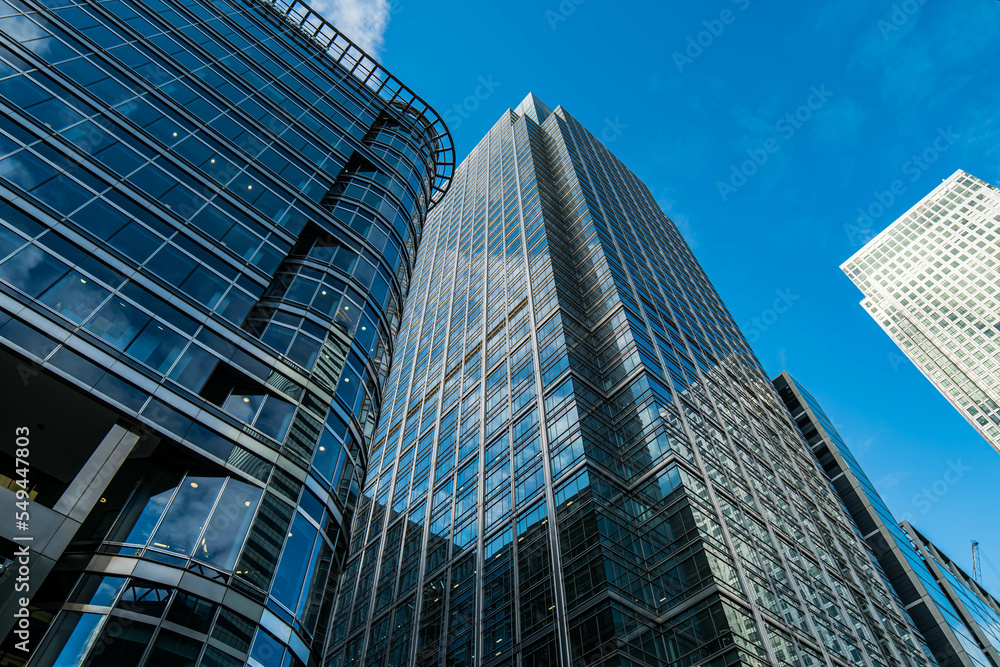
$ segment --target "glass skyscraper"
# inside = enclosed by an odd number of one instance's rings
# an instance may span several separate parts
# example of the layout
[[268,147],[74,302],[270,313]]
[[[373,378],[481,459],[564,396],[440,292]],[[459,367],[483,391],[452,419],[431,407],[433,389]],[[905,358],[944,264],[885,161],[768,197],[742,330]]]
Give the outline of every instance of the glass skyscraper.
[[336,603],[326,666],[631,665],[694,667],[733,665],[871,666],[933,664],[768,379],[673,223],[661,212],[647,187],[562,108],[551,110],[531,94],[515,110],[506,112],[457,170],[449,193],[429,215],[351,539],[350,555]]
[[[30,546],[29,589],[14,589],[20,566],[6,568],[0,580],[0,665],[276,666],[319,665],[354,511],[427,211],[440,201],[455,165],[449,134],[433,110],[302,2],[295,0],[12,0],[0,4],[0,387],[4,433],[0,443],[3,565],[23,545]],[[10,631],[21,596],[31,597],[29,641]],[[28,505],[24,524],[13,523],[16,499]]]
[[960,169],[852,256],[840,267],[865,295],[862,305],[914,364],[999,453],[1000,449],[1000,266],[1000,190]]
[[908,522],[898,523],[816,399],[786,372],[774,379],[774,384],[807,442],[830,479],[834,489],[861,532],[872,554],[933,655],[940,665],[960,665],[964,667],[993,667],[1000,663],[1000,603]]

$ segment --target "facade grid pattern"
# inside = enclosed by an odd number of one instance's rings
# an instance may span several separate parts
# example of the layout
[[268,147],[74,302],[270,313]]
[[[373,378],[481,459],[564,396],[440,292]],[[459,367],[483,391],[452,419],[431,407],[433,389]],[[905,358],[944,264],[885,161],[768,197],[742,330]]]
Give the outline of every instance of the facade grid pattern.
[[[29,424],[36,450],[29,491],[35,528],[30,609],[34,649],[27,664],[208,665],[214,667],[316,665],[324,652],[336,585],[349,543],[348,531],[362,482],[425,219],[449,185],[454,160],[451,139],[434,110],[303,4],[249,0],[12,0],[0,4],[0,392],[5,396],[3,426]],[[0,577],[0,664],[24,665],[28,656],[14,649],[12,568]],[[13,439],[5,439],[0,449],[4,472],[15,470]],[[12,504],[16,481],[0,475],[0,495]],[[4,525],[0,533],[7,547],[15,529]]]
[[907,665],[932,664],[853,526],[733,321],[677,230],[642,183],[562,108],[551,110],[530,94],[516,110],[507,112],[458,168],[450,192],[429,216],[366,478],[356,513],[348,562],[336,605],[326,666],[479,665]]
[[862,305],[916,366],[993,447],[1000,453],[1000,260],[1000,189],[958,170],[840,267],[865,295]]
[[925,649],[938,664],[968,667],[989,667],[1000,662],[1000,603],[965,573],[908,522],[898,523],[816,399],[786,372],[775,378],[774,384],[803,436],[832,482],[832,486],[864,537],[873,561],[889,584],[897,605],[907,610],[906,618],[926,641]]

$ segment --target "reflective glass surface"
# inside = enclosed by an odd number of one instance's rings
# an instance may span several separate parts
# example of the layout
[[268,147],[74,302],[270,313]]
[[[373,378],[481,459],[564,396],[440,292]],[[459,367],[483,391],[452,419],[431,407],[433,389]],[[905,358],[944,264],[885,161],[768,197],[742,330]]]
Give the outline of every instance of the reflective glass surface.
[[928,664],[846,513],[743,337],[673,223],[661,211],[646,186],[562,108],[551,110],[530,94],[516,110],[506,113],[456,171],[453,187],[428,218],[352,534],[350,553],[336,603],[326,666],[537,665],[923,665]]
[[[126,587],[119,597],[147,619],[123,628],[115,606],[96,594],[88,601],[52,600],[32,610],[46,657],[65,653],[74,664],[184,665],[245,663],[264,613],[283,665],[317,664],[325,646],[336,578],[340,572],[426,215],[447,189],[454,163],[449,134],[433,109],[301,2],[245,0],[19,0],[0,4],[0,346],[28,367],[71,388],[73,416],[99,407],[140,443],[108,457],[95,482],[67,473],[46,488],[71,488],[72,508],[89,484],[104,484],[82,531],[58,536],[77,575],[97,576],[91,557],[120,574],[152,567],[180,587]],[[9,643],[0,648],[0,663],[25,664]],[[205,609],[199,586],[215,592],[211,612]],[[190,619],[168,606],[183,595]]]
[[920,611],[903,617],[920,632],[912,634],[922,648],[942,665],[959,661],[964,664],[989,665],[1000,657],[997,652],[1000,647],[1000,603],[974,581],[911,525],[897,522],[816,399],[786,372],[773,381],[797,425],[828,475],[833,481],[831,485],[864,535],[872,562],[878,565],[879,574],[888,582],[896,606]]

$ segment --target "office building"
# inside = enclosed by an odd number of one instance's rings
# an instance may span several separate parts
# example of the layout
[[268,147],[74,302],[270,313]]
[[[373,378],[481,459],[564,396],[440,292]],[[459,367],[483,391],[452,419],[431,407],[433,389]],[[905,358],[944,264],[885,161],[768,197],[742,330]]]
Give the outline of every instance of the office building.
[[712,666],[735,665],[929,665],[928,658],[761,367],[686,244],[644,184],[562,108],[551,110],[531,94],[514,110],[508,110],[458,168],[448,194],[429,216],[351,537],[352,543],[331,630],[327,667],[550,665]]
[[1000,189],[959,170],[863,247],[840,267],[866,296],[861,303],[913,363],[994,448],[1000,453],[1000,262]]
[[831,481],[832,485],[861,532],[874,558],[880,566],[940,666],[993,667],[1000,663],[1000,604],[994,597],[908,522],[898,523],[816,399],[785,371],[773,381],[798,427]]
[[0,7],[0,387],[4,400],[0,463],[2,512],[13,518],[17,490],[30,505],[30,522],[0,524],[5,555],[30,545],[30,642],[10,630],[20,606],[13,579],[21,566],[7,568],[0,583],[0,665],[259,666],[319,665],[348,535],[426,212],[442,198],[454,164],[448,130],[424,102],[299,0],[111,0],[104,2],[15,0]]

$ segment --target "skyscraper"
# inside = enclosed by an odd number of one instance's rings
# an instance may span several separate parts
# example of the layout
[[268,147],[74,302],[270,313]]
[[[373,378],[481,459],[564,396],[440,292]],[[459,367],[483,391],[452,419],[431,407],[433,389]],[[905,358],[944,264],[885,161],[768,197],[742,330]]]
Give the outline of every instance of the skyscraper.
[[[18,0],[0,7],[0,389],[4,397],[0,468],[4,556],[30,545],[30,558],[3,574],[0,663],[7,665],[316,665],[322,654],[340,567],[425,216],[446,190],[454,163],[449,134],[431,108],[299,0],[112,0],[104,2]],[[14,524],[15,501],[25,504],[25,522]],[[30,596],[28,629],[18,616]],[[24,564],[28,588],[14,589]]]
[[898,523],[816,399],[786,372],[774,379],[774,384],[801,432],[829,477],[833,487],[863,535],[873,557],[881,567],[893,590],[939,664],[967,667],[991,667],[1000,663],[1000,603],[908,522]]
[[862,305],[917,367],[994,448],[1000,453],[1000,260],[1000,189],[959,170],[840,266],[865,295]]
[[506,112],[457,170],[450,192],[428,218],[354,529],[331,632],[329,667],[404,665],[807,665],[928,665],[924,652],[765,374],[681,236],[642,183],[570,115],[529,95],[516,110]]

